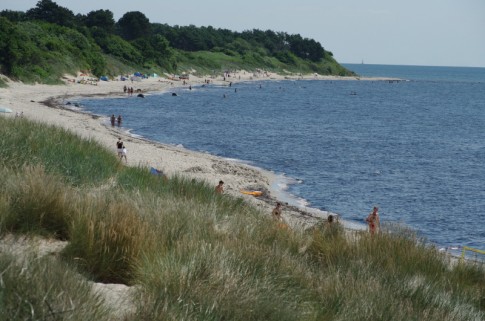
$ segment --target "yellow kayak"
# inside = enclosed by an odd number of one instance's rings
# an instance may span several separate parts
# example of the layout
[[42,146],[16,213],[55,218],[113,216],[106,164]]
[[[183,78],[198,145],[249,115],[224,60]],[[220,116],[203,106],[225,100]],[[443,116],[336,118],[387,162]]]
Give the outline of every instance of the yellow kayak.
[[264,193],[261,191],[251,191],[241,190],[240,192],[243,194],[255,196],[258,197],[256,196],[260,196]]

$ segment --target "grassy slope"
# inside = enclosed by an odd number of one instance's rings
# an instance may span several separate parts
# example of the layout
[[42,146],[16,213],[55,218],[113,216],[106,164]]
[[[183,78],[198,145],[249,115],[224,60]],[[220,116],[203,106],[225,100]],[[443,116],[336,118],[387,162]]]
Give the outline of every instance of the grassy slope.
[[195,69],[201,75],[209,75],[216,72],[239,69],[251,71],[258,69],[262,69],[275,72],[282,74],[290,72],[295,73],[311,74],[315,72],[326,75],[330,74],[344,76],[354,75],[349,71],[340,65],[331,56],[326,56],[325,60],[318,63],[314,63],[294,57],[295,61],[291,64],[285,64],[273,57],[265,56],[255,53],[249,53],[242,55],[235,53],[231,56],[221,52],[197,51],[199,52],[179,52],[177,57],[178,61],[179,70],[188,71]]
[[[41,273],[54,262],[30,259],[26,273],[17,273],[12,258],[0,254],[0,264],[4,282],[0,282],[0,311],[18,311],[15,319],[21,320],[31,316],[47,320],[51,309],[43,303],[46,284],[56,284],[49,288],[47,301],[55,305],[55,311],[69,311],[74,320],[103,319],[105,314],[98,298],[86,293],[84,283],[72,272],[73,268],[94,280],[139,285],[138,310],[125,320],[435,320],[483,320],[485,316],[485,277],[483,266],[461,265],[450,268],[435,249],[424,245],[408,231],[393,230],[393,234],[384,233],[373,239],[366,234],[356,233],[352,242],[339,227],[316,229],[310,232],[282,229],[241,200],[215,194],[211,186],[178,177],[167,179],[152,176],[144,168],[131,168],[120,165],[115,156],[94,142],[84,141],[63,130],[29,122],[24,119],[5,119],[0,117],[0,209],[0,232],[30,233],[48,235],[69,240],[62,262],[56,263],[56,275]],[[58,299],[66,294],[92,309],[70,309],[69,303]],[[58,274],[63,276],[62,282],[58,282]]]

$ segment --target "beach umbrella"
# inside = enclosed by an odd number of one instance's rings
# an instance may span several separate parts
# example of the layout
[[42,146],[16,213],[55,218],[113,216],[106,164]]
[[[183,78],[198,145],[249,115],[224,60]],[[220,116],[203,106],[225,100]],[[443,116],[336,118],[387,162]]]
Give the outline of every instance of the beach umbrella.
[[5,107],[0,107],[0,113],[11,113],[14,112],[10,109]]

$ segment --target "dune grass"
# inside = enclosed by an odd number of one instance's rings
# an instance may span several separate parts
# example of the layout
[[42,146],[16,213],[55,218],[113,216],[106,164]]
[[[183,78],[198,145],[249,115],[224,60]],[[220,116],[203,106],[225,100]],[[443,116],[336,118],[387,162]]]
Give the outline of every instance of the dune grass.
[[117,158],[95,141],[79,139],[79,137],[70,133],[66,130],[29,121],[23,118],[17,118],[13,120],[0,117],[0,160],[0,166],[20,171],[25,165],[42,165],[48,173],[56,173],[60,175],[72,185],[93,184],[99,184],[115,174],[119,163]]
[[0,320],[18,321],[23,320],[70,320],[74,321],[95,320],[108,320],[109,316],[107,308],[103,305],[103,301],[98,295],[91,293],[91,286],[71,267],[50,257],[39,258],[32,254],[28,254],[23,262],[8,254],[0,253]]
[[[63,130],[26,121],[0,119],[0,131],[5,134],[0,147],[0,230],[2,234],[8,232],[46,235],[70,241],[56,267],[60,274],[71,275],[72,267],[90,280],[137,285],[136,310],[124,320],[440,320],[485,320],[485,271],[481,264],[450,264],[442,254],[408,230],[391,226],[375,237],[359,232],[349,232],[338,226],[317,227],[310,231],[282,229],[263,213],[239,199],[215,194],[212,186],[182,176],[167,178],[152,176],[146,168],[120,166],[116,156],[94,142],[84,140]],[[14,292],[4,291],[0,297],[0,307],[23,310],[25,300],[18,300]],[[100,300],[89,298],[85,305],[93,305],[93,313],[102,313]],[[70,294],[84,298],[85,286],[80,286]],[[39,291],[31,293],[40,303],[44,297]],[[31,282],[44,282],[38,274],[33,274]],[[72,311],[81,320],[84,312]],[[23,275],[15,274],[11,278],[22,280]],[[39,259],[29,259],[31,265]],[[99,316],[98,320],[110,320]]]

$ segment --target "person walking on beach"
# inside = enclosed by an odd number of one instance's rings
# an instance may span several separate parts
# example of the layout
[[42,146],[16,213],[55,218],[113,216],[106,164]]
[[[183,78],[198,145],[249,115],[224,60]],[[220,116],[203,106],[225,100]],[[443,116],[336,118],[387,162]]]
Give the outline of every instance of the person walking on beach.
[[121,162],[124,157],[126,164],[127,162],[127,150],[125,146],[124,145],[123,143],[121,156],[120,159]]
[[368,222],[369,230],[370,234],[373,235],[377,233],[380,227],[380,221],[378,211],[378,207],[373,207],[373,211],[370,213],[366,219],[367,224]]
[[118,158],[119,156],[121,161],[123,154],[123,152],[124,144],[120,137],[117,142],[116,145],[117,146]]
[[282,212],[281,203],[277,202],[275,207],[272,211],[272,216],[274,220],[278,221],[282,221],[282,215],[281,217]]
[[215,188],[216,193],[221,194],[223,194],[224,190],[223,186],[224,184],[225,183],[221,180],[220,180],[218,185]]

